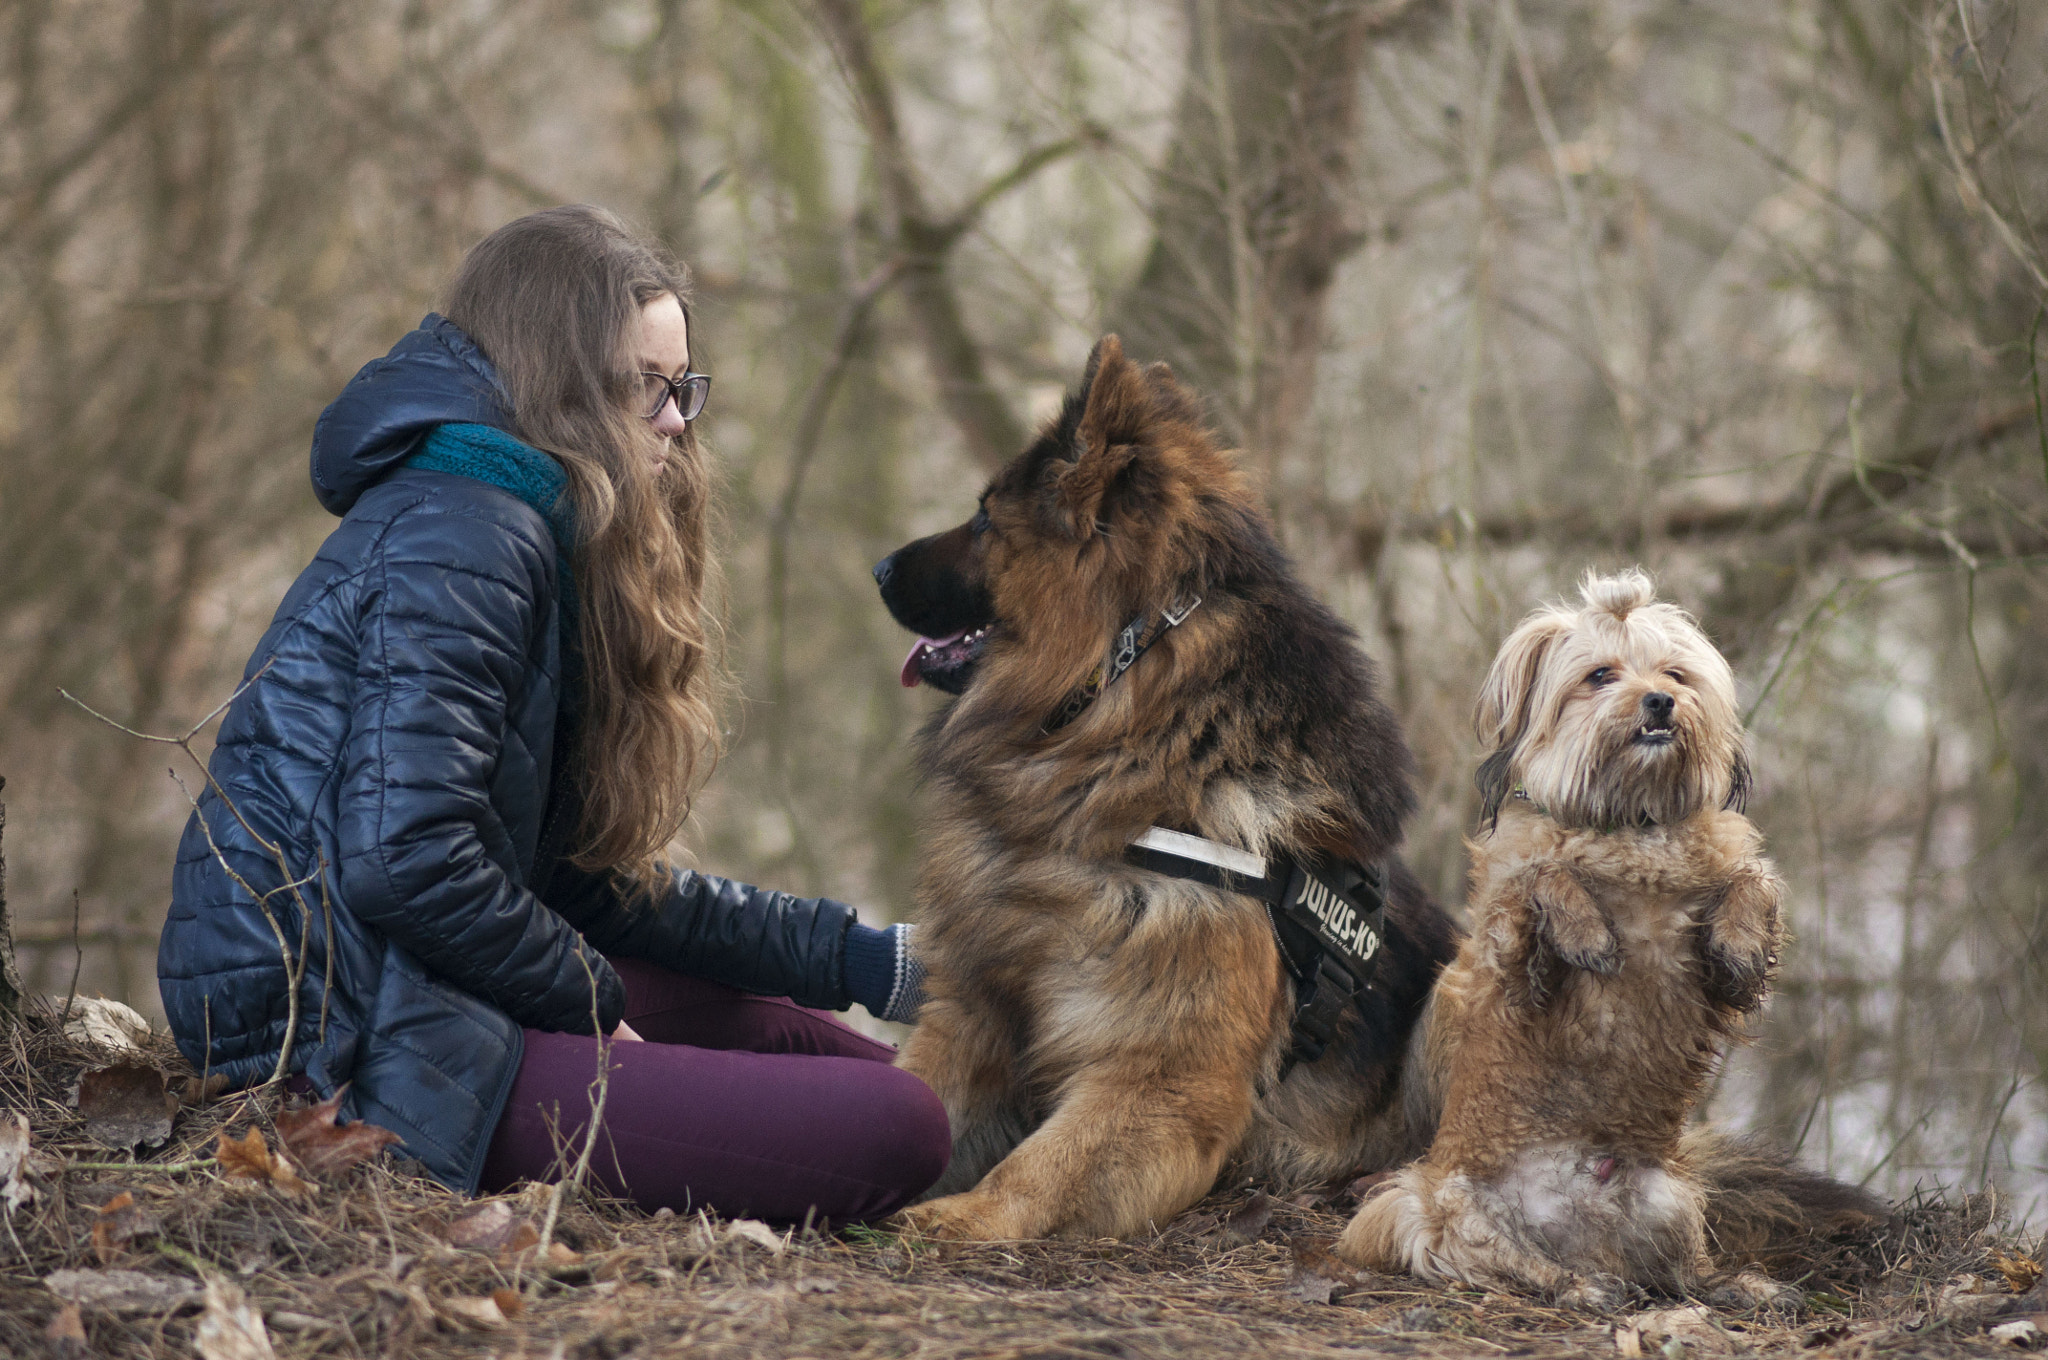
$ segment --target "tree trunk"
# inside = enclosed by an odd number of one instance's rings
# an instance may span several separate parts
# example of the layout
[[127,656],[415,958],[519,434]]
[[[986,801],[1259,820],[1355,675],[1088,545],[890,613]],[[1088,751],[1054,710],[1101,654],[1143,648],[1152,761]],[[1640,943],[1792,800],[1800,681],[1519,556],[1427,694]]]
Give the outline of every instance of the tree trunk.
[[[18,1020],[24,998],[24,992],[16,965],[11,921],[6,898],[6,872],[5,843],[6,811],[4,802],[0,802],[0,1036],[4,1034]],[[0,776],[0,792],[4,792],[5,778]]]
[[1187,0],[1189,59],[1170,146],[1155,180],[1154,241],[1139,276],[1112,312],[1111,324],[1136,359],[1163,359],[1212,400],[1226,435],[1252,448],[1271,476],[1309,409],[1331,287],[1339,265],[1363,240],[1346,214],[1361,68],[1374,39],[1421,7],[1421,0]]

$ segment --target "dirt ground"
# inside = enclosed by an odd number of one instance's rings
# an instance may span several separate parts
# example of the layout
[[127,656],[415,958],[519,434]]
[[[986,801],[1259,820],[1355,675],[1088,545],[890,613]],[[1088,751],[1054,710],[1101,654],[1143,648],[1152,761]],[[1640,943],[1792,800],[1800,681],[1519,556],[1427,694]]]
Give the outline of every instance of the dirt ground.
[[[1833,1357],[2007,1355],[2048,1334],[2048,1292],[2039,1282],[2040,1244],[2003,1231],[1992,1196],[1914,1201],[1881,1238],[1817,1246],[1800,1268],[1810,1303],[1800,1315],[1745,1315],[1659,1298],[1607,1317],[1550,1308],[1540,1301],[1353,1273],[1326,1254],[1350,1209],[1346,1192],[1275,1198],[1249,1185],[1215,1195],[1148,1240],[941,1246],[861,1227],[828,1234],[693,1216],[657,1216],[570,1194],[545,1245],[550,1187],[487,1201],[461,1201],[384,1157],[346,1166],[368,1148],[269,1095],[200,1100],[190,1072],[160,1035],[130,1050],[68,1036],[43,1015],[9,1036],[0,1074],[0,1356],[409,1357],[489,1356],[605,1360],[628,1356],[989,1358],[1283,1356],[1685,1357],[1785,1351]],[[105,1144],[165,1131],[170,1135],[138,1162]]]

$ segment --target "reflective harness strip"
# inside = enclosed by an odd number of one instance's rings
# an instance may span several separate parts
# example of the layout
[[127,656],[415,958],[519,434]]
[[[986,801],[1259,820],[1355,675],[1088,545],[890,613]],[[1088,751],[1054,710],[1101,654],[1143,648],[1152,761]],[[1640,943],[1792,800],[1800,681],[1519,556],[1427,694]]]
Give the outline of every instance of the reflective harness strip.
[[1294,986],[1295,1010],[1290,1029],[1292,1042],[1282,1072],[1283,1078],[1296,1062],[1319,1059],[1335,1035],[1342,1010],[1370,985],[1384,941],[1384,915],[1388,884],[1384,864],[1361,866],[1320,856],[1289,857],[1272,865],[1241,849],[1155,825],[1130,843],[1123,858],[1135,867],[1255,897],[1265,905],[1281,959]]

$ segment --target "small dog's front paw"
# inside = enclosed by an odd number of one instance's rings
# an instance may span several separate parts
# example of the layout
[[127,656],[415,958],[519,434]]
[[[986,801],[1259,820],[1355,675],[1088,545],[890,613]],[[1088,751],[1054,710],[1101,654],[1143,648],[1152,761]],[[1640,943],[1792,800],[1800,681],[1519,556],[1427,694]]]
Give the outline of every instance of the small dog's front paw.
[[1560,1305],[1605,1314],[1617,1312],[1635,1296],[1632,1286],[1619,1276],[1603,1273],[1585,1275],[1572,1275],[1565,1287],[1558,1291],[1557,1300]]
[[1757,1009],[1769,994],[1779,958],[1775,952],[1761,954],[1741,953],[1719,949],[1710,941],[1704,951],[1703,981],[1709,1000],[1715,1005],[1744,1014]]
[[1768,992],[1776,972],[1783,935],[1778,909],[1782,886],[1775,877],[1756,874],[1739,878],[1701,923],[1700,951],[1709,998],[1718,1005],[1745,1012],[1757,1008]]
[[1623,959],[1619,938],[1610,930],[1604,938],[1575,942],[1569,946],[1562,940],[1555,942],[1555,951],[1559,960],[1567,966],[1605,976],[1613,976],[1621,970]]
[[1798,1286],[1776,1281],[1756,1271],[1744,1271],[1716,1280],[1706,1293],[1705,1301],[1712,1306],[1732,1310],[1759,1308],[1777,1311],[1797,1312],[1804,1308],[1806,1295]]
[[1565,966],[1608,976],[1619,972],[1623,961],[1621,942],[1612,921],[1573,873],[1559,866],[1546,866],[1537,872],[1532,890],[1541,939]]

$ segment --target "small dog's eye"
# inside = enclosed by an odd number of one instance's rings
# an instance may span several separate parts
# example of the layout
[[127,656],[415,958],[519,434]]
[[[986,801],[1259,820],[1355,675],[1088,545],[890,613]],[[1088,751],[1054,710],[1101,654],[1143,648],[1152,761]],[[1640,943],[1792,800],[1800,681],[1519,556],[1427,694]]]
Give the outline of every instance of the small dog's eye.
[[1614,674],[1611,668],[1603,666],[1593,670],[1586,678],[1587,682],[1597,687],[1601,687],[1611,683],[1614,678]]
[[971,535],[979,536],[986,532],[991,526],[991,521],[985,509],[978,509],[968,525]]
[[1682,685],[1686,683],[1686,677],[1684,673],[1678,670],[1674,669],[1665,671],[1666,675],[1675,682]]

